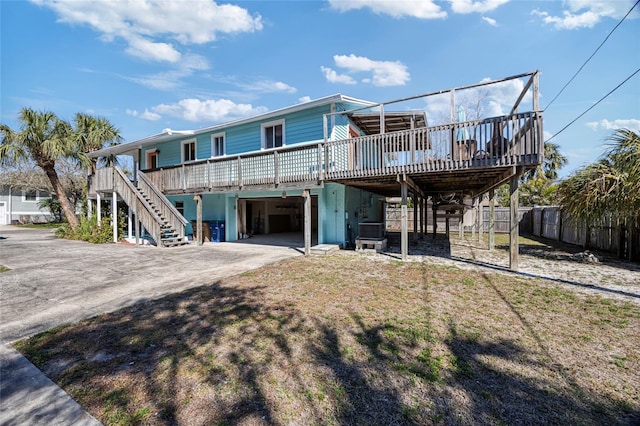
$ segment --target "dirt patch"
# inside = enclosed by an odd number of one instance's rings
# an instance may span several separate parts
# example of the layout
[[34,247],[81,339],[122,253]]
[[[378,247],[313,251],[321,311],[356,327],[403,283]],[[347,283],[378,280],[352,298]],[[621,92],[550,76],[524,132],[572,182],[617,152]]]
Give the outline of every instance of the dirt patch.
[[[520,252],[518,273],[523,276],[545,279],[582,294],[594,295],[628,301],[640,304],[640,264],[623,261],[608,253],[593,251],[587,252],[580,247],[548,240],[519,237]],[[465,270],[491,271],[510,274],[508,235],[496,235],[495,250],[488,250],[487,235],[482,242],[468,234],[461,240],[456,233],[447,238],[442,234],[438,234],[435,239],[430,235],[418,240],[410,239],[409,260],[428,264],[453,265]],[[389,254],[395,258],[400,258],[400,235],[395,233],[389,235]],[[586,253],[597,259],[597,263],[585,262]]]

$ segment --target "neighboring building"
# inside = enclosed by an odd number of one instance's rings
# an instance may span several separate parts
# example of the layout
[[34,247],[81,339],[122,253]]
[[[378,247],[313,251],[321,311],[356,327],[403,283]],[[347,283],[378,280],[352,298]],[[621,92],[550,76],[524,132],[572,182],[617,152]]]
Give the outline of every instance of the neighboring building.
[[20,223],[42,223],[54,220],[53,216],[48,209],[39,207],[39,202],[44,199],[51,198],[51,194],[47,192],[36,190],[24,190],[7,187],[0,187],[0,225]]
[[[98,169],[92,178],[88,197],[95,199],[116,194],[128,204],[152,236],[168,243],[189,233],[200,209],[203,221],[224,225],[224,239],[231,241],[253,234],[292,232],[305,233],[305,247],[310,243],[350,245],[357,239],[361,222],[384,222],[384,198],[393,196],[412,196],[414,206],[430,197],[437,208],[459,212],[469,207],[466,203],[517,177],[542,161],[542,115],[537,109],[538,72],[496,81],[409,98],[416,107],[418,98],[445,93],[451,100],[451,123],[428,128],[426,111],[397,106],[399,101],[379,104],[338,94],[239,120],[196,130],[174,131],[167,129],[159,134],[94,152],[90,156],[132,155],[136,174],[133,184],[116,169]],[[456,91],[502,82],[517,78],[529,78],[509,115],[469,121],[454,118]],[[533,103],[532,112],[518,113],[516,109],[529,90]]]

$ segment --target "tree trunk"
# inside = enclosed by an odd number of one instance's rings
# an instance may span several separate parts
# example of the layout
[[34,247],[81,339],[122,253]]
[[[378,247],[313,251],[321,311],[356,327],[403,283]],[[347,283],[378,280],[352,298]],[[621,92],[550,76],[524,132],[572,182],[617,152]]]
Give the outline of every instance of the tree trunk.
[[53,165],[47,165],[42,167],[47,175],[56,194],[66,218],[70,226],[71,230],[75,231],[75,230],[79,224],[79,221],[75,213],[75,209],[66,194]]

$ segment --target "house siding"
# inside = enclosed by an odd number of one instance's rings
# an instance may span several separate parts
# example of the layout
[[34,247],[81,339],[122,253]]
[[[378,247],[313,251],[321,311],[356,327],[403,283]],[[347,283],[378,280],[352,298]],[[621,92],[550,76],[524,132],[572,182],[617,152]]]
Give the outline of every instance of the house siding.
[[17,222],[22,223],[33,223],[50,221],[54,219],[50,212],[46,209],[42,209],[38,206],[39,202],[52,196],[48,192],[38,191],[38,201],[23,201],[23,193],[21,189],[16,189],[10,190],[7,186],[0,189],[0,202],[4,205],[3,210],[3,217],[0,218],[0,224],[9,224]]

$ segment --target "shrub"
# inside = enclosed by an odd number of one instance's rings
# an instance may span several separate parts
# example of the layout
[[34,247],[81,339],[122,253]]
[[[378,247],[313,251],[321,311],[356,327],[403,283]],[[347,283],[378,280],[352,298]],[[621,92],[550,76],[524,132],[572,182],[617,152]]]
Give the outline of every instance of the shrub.
[[[74,233],[67,223],[56,231],[56,235],[61,238],[85,241],[100,244],[109,243],[113,241],[113,236],[112,221],[110,217],[102,217],[100,226],[98,226],[97,216],[95,214],[90,217],[81,217],[79,226],[76,229]],[[124,235],[124,221],[121,217],[118,222],[118,237]]]

